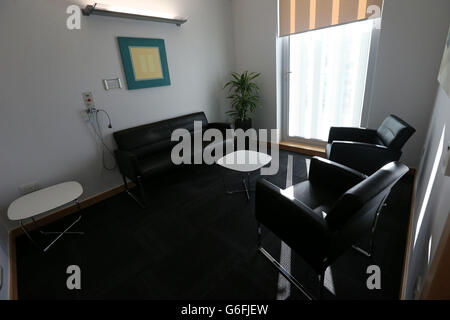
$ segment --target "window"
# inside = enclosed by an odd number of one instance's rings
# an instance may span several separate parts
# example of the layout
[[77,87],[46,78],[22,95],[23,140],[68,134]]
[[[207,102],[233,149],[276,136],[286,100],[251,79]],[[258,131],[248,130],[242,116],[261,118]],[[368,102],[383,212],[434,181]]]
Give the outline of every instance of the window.
[[285,136],[297,138],[310,139],[323,141],[327,140],[330,126],[360,126],[363,107],[372,35],[375,20],[368,20],[289,36],[288,69],[290,74],[288,88],[287,119],[285,129]]

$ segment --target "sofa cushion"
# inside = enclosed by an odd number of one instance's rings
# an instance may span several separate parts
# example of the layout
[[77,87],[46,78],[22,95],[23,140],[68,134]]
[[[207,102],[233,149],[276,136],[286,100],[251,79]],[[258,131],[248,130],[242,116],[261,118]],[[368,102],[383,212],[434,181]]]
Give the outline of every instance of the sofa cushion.
[[147,156],[139,159],[138,163],[138,167],[140,174],[144,177],[148,177],[165,171],[169,169],[174,166],[171,160],[171,156],[169,151],[168,153],[164,152],[165,153],[159,153],[152,155]]

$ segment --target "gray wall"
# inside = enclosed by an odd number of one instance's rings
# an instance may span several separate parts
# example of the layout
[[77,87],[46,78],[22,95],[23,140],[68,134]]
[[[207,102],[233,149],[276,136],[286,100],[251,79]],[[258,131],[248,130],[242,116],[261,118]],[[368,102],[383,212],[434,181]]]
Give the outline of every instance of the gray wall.
[[[444,164],[449,155],[448,146],[450,146],[450,99],[441,87],[439,88],[427,137],[425,147],[426,151],[421,164],[418,174],[417,189],[414,214],[413,235],[410,245],[411,252],[408,265],[406,294],[404,295],[408,300],[414,298],[414,291],[416,287],[416,282],[419,281],[419,291],[435,253],[450,211],[450,177],[444,176]],[[443,148],[443,154],[438,158],[439,162],[438,170],[434,182],[430,179],[435,162],[438,155],[437,152],[445,126],[445,134]],[[422,207],[425,208],[423,221],[418,228],[419,217]],[[428,188],[431,188],[431,195],[428,201],[426,201],[425,195]],[[414,241],[417,233],[418,234],[415,246]]]
[[[188,17],[189,21],[180,28],[174,25],[98,16],[82,17],[82,30],[69,32],[66,27],[66,7],[78,1],[26,0],[3,0],[0,5],[0,38],[5,40],[0,53],[1,66],[0,103],[2,114],[0,121],[0,143],[2,155],[0,162],[2,181],[0,185],[0,217],[9,228],[14,225],[5,220],[7,205],[19,195],[18,186],[37,180],[44,186],[67,180],[78,180],[85,187],[84,197],[89,197],[117,186],[122,182],[117,172],[110,173],[102,169],[100,151],[92,132],[82,117],[83,104],[81,93],[85,91],[93,91],[96,104],[110,113],[115,130],[198,111],[205,111],[210,121],[224,120],[225,93],[222,88],[234,66],[234,51],[231,0],[204,0],[126,1],[128,7],[155,6],[156,11],[173,13]],[[144,89],[134,91],[122,90],[104,91],[101,79],[119,77],[124,80],[120,55],[116,40],[117,36],[156,38],[165,39],[172,86]],[[106,130],[107,142],[112,145],[111,130]],[[102,3],[125,3],[111,0]]]
[[277,23],[277,0],[232,0],[234,33],[235,49],[235,58],[237,71],[242,72],[246,70],[256,72],[261,72],[261,76],[258,81],[261,91],[261,108],[256,111],[253,117],[255,128],[261,128],[276,129],[279,121],[277,114],[277,57],[276,53]]
[[393,113],[404,119],[416,128],[417,132],[404,148],[403,161],[410,166],[418,167],[424,144],[437,87],[437,73],[439,69],[446,37],[450,22],[450,0],[385,0],[377,61],[372,91],[371,104],[369,116],[369,127],[378,127],[386,116]]

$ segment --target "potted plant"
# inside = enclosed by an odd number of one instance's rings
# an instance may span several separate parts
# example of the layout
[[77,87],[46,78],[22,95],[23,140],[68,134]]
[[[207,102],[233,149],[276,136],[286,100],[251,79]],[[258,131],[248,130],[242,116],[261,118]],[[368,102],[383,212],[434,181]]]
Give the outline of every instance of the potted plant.
[[227,111],[227,114],[231,116],[235,119],[235,128],[238,129],[249,130],[252,126],[252,120],[249,115],[253,113],[258,106],[259,102],[259,88],[254,81],[261,74],[257,73],[245,71],[244,73],[240,74],[233,72],[232,74],[233,80],[229,81],[223,88],[229,88],[230,94],[227,98],[231,100],[232,107],[231,110]]

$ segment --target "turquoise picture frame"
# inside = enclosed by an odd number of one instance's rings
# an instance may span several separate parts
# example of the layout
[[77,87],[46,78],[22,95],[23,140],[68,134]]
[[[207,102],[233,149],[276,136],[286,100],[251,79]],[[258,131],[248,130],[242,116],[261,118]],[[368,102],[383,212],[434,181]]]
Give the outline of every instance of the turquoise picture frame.
[[[170,86],[171,84],[164,39],[135,38],[123,37],[118,37],[118,42],[122,60],[128,90],[132,90],[155,87],[166,86]],[[142,53],[147,53],[146,55]]]

